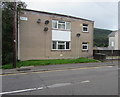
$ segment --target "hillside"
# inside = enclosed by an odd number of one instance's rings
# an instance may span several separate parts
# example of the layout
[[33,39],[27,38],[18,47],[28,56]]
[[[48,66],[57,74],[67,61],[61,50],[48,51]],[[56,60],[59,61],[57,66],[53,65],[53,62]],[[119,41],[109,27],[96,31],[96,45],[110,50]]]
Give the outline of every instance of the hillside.
[[108,35],[113,31],[105,29],[94,28],[94,41],[93,39],[94,43],[94,46],[101,47],[107,47],[108,45]]

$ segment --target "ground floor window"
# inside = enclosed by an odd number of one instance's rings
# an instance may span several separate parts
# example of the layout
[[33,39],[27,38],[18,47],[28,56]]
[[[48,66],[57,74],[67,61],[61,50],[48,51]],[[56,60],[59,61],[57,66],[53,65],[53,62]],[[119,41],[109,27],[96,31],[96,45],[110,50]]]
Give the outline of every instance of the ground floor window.
[[82,50],[88,50],[88,42],[82,42]]
[[70,42],[62,41],[52,41],[52,49],[55,50],[70,50]]

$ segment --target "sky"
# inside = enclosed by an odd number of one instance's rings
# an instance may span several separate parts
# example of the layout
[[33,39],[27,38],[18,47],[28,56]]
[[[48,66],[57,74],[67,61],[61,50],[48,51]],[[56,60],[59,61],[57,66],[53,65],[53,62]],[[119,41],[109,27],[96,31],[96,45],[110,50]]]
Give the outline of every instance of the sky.
[[62,14],[74,16],[82,18],[87,19],[94,21],[94,26],[95,28],[99,28],[113,30],[113,31],[118,29],[118,1],[120,0],[21,0],[27,4],[27,8],[30,9],[34,10],[43,11],[49,12]]

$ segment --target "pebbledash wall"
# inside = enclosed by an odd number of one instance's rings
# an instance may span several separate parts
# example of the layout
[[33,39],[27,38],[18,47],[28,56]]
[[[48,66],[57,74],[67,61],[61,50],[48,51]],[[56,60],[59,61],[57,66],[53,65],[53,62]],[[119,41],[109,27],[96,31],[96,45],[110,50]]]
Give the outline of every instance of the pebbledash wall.
[[24,9],[20,15],[20,18],[18,28],[18,60],[23,60],[42,59],[54,59],[69,58],[88,57],[92,57],[93,55],[93,32],[94,22],[90,20],[80,18],[71,16],[53,13],[38,11],[27,9]]

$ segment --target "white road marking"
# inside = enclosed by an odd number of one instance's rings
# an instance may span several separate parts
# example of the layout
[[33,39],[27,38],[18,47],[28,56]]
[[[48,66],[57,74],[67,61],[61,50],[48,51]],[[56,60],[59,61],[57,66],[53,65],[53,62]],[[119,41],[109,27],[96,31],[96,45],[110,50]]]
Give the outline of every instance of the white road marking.
[[112,66],[106,66],[109,67],[114,67]]
[[45,88],[46,87],[40,87],[36,89],[41,90]]
[[50,88],[60,87],[64,86],[71,85],[71,83],[57,83],[59,84],[54,84],[46,87]]
[[89,83],[91,81],[88,80],[84,80],[86,81],[81,81],[81,83]]
[[0,93],[1,94],[8,94],[17,93],[30,91],[36,90],[38,88],[32,88],[30,89],[18,90],[15,91],[5,92]]
[[[7,94],[18,93],[31,91],[40,90],[47,88],[53,88],[65,86],[71,85],[73,83],[57,83],[59,84],[55,84],[43,87],[35,88],[27,89],[21,90],[17,90],[13,91],[5,92],[0,93],[0,95],[3,94]],[[88,80],[84,80],[86,81],[82,81],[79,83],[87,83],[91,81]]]

